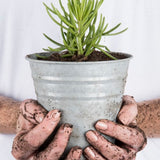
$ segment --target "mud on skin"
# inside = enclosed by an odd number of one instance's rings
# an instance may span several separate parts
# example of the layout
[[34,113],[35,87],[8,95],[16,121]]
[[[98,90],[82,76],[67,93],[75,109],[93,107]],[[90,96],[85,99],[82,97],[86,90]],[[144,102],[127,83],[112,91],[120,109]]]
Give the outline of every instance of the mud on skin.
[[139,113],[137,117],[137,124],[139,128],[140,128],[146,133],[147,137],[160,137],[160,99],[154,99],[156,100],[145,101],[138,103],[138,111]]
[[[51,110],[51,111],[47,113],[47,111],[39,104],[34,100],[29,99],[22,102],[20,106],[20,112],[21,110],[18,120],[18,132],[14,140],[12,149],[12,153],[14,157],[18,160],[59,160],[59,159],[62,155],[68,143],[70,136],[72,132],[72,127],[74,127],[70,124],[62,124],[58,130],[55,134],[55,135],[46,147],[42,149],[41,147],[48,138],[50,136],[51,136],[60,121],[61,117],[61,112],[58,110]],[[79,160],[81,156],[82,152],[82,149],[75,147],[73,148],[72,148],[68,155],[69,159],[70,160]]]
[[69,140],[69,138],[72,132],[72,128],[73,126],[69,124],[63,124],[59,129],[55,137],[54,138],[54,139],[45,150],[39,153],[35,156],[34,160],[45,160],[43,159],[50,160],[58,160],[61,156],[63,153]]
[[[96,122],[95,127],[97,131],[92,130],[87,132],[86,135],[87,140],[90,144],[92,146],[87,147],[84,151],[85,152],[85,156],[90,160],[105,160],[103,159],[112,160],[135,160],[136,154],[136,153],[142,149],[143,149],[146,144],[146,137],[143,131],[140,129],[136,127],[136,123],[135,119],[138,113],[137,110],[137,105],[132,96],[124,96],[124,102],[122,107],[118,115],[118,119],[120,123],[120,124],[106,120],[100,120]],[[96,131],[102,132],[100,133],[113,137],[118,140],[122,142],[120,143],[116,143],[116,145],[111,143]],[[134,121],[134,126],[133,124]]]

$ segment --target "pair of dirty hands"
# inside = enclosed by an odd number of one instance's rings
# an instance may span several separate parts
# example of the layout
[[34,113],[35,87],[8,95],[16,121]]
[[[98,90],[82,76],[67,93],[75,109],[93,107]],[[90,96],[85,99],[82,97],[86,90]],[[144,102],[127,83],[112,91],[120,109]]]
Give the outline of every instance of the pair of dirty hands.
[[[136,103],[132,97],[128,96],[123,96],[123,104],[121,109],[117,117],[118,124],[107,120],[100,120],[96,122],[95,127],[96,130],[90,130],[85,134],[86,138],[90,145],[83,150],[79,147],[73,147],[65,158],[62,159],[69,160],[80,160],[82,153],[89,160],[134,160],[137,152],[143,149],[146,143],[146,138],[144,132],[139,129],[136,125],[136,117],[138,113]],[[59,160],[62,156],[69,140],[70,136],[72,132],[72,124],[62,124],[59,128],[52,141],[46,147],[42,147],[46,142],[46,141],[54,131],[60,121],[61,117],[61,112],[58,110],[54,110],[47,112],[37,101],[33,100],[26,100],[21,103],[20,108],[20,113],[17,125],[17,134],[14,140],[12,149],[12,153],[14,157],[18,160]],[[100,133],[113,137],[117,139],[117,143],[113,144],[106,140]]]

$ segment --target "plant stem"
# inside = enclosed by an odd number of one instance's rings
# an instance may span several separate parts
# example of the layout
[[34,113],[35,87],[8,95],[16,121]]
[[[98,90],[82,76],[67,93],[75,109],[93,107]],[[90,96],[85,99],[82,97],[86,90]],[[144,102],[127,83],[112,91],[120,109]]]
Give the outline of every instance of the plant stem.
[[78,51],[78,55],[83,55],[83,50],[82,43],[81,30],[81,20],[79,20],[78,25],[78,34],[77,41]]

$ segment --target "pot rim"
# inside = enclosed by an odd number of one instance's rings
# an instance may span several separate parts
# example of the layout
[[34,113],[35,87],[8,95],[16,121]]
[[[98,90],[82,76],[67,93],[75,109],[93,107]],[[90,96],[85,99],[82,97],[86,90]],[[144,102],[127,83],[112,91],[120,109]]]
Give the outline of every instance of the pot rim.
[[[94,64],[99,64],[114,63],[123,62],[128,61],[134,57],[130,54],[118,52],[112,52],[115,53],[126,56],[126,58],[116,60],[102,61],[89,61],[77,62],[71,61],[73,62],[69,61],[51,61],[43,60],[39,60],[33,57],[37,57],[34,55],[39,54],[44,54],[48,53],[46,54],[50,53],[51,55],[51,52],[38,52],[40,53],[35,53],[26,55],[25,58],[26,60],[30,62],[41,63],[56,64],[60,64],[64,65],[62,64],[66,65],[64,64],[71,65],[75,64],[78,65],[76,64],[80,65],[84,65],[87,64],[85,65],[91,64],[89,65]],[[53,51],[52,54],[54,53]]]

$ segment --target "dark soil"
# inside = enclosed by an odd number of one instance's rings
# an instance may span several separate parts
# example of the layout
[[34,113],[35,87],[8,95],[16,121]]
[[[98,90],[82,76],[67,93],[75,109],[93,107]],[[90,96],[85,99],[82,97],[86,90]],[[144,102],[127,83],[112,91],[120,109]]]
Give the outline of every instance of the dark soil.
[[[62,56],[58,53],[53,53],[52,55],[45,59],[39,58],[37,59],[41,60],[54,61],[65,61],[78,62],[93,61],[106,61],[113,60],[103,53],[99,51],[96,51],[92,52],[89,56],[85,57],[84,55],[77,55],[75,54],[74,56],[70,57],[60,57]],[[118,53],[113,52],[113,53],[110,54],[118,59],[123,59],[128,58],[124,55],[122,55]],[[65,52],[61,54],[63,54],[64,55],[68,53],[66,52]]]

